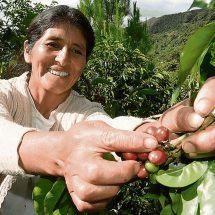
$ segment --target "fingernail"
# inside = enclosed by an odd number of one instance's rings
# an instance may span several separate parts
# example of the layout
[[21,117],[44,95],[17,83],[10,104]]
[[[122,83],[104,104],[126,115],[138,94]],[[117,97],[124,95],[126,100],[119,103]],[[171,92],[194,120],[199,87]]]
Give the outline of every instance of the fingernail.
[[187,153],[192,153],[196,152],[196,148],[195,147],[192,143],[188,142],[187,142],[183,144],[183,150]]
[[198,114],[194,113],[190,115],[188,121],[191,127],[192,128],[196,129],[197,128],[203,123],[204,120],[205,119]]
[[204,116],[208,115],[213,107],[211,105],[210,101],[206,99],[201,99],[195,106],[195,111],[201,115]]
[[158,144],[157,141],[151,138],[146,138],[144,142],[145,144],[144,145],[146,149],[150,149],[151,150],[156,148]]

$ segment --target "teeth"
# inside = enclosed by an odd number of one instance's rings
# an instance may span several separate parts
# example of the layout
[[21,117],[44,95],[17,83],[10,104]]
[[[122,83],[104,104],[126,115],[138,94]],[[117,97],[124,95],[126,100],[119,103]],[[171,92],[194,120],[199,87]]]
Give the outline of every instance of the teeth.
[[62,77],[65,77],[69,75],[69,73],[64,71],[60,71],[52,70],[50,68],[49,72],[54,75]]

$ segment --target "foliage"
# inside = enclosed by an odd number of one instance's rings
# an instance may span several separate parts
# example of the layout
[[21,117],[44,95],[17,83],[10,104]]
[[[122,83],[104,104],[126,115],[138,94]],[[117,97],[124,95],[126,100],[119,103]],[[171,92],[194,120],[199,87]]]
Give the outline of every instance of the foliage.
[[194,0],[192,4],[188,10],[189,10],[196,7],[204,9],[211,9],[215,8],[215,0],[210,0],[210,2],[209,2],[206,0]]
[[[197,10],[189,11],[184,13],[174,14],[168,15],[154,19],[148,20],[148,26],[152,43],[152,47],[149,52],[149,56],[153,59],[155,66],[162,70],[167,71],[171,76],[171,82],[177,84],[178,80],[177,72],[179,71],[180,55],[186,42],[192,34],[194,34],[198,29],[211,22],[215,21],[215,10],[207,10],[199,9]],[[188,93],[190,88],[188,80],[182,86],[180,95],[177,100],[179,101],[189,96]]]
[[[214,214],[214,190],[212,187],[215,181],[215,160],[208,158],[206,153],[203,160],[195,161],[182,161],[176,165],[172,163],[169,166],[167,170],[160,170],[155,177],[157,182],[164,186],[166,192],[161,194],[165,200],[162,208],[161,215],[166,214],[191,214],[195,215],[200,214]],[[189,79],[191,96],[195,97],[196,93],[207,78],[215,75],[214,56],[215,51],[214,47],[215,39],[215,22],[213,22],[201,28],[193,34],[187,42],[181,54],[180,59],[179,82],[180,80],[179,86],[182,86],[187,78]],[[207,71],[209,67],[211,71]]]
[[[26,31],[30,23],[34,16],[49,6],[38,3],[32,3],[31,0],[0,0],[0,9],[3,14],[3,17],[1,21],[0,28],[0,41],[1,39],[0,48],[0,78],[8,78],[15,75],[13,69],[16,65],[19,59],[19,56],[23,47],[23,43],[25,39]],[[50,6],[56,4],[54,0]]]
[[[215,58],[214,52],[215,54],[215,22],[211,22],[198,30],[195,34],[190,37],[183,50],[180,57],[180,69],[178,74],[179,78],[179,86],[183,85],[189,75],[189,89],[195,96],[195,92],[199,90],[199,89],[206,79],[210,77],[215,75],[215,66],[214,64]],[[173,95],[173,99],[172,102],[175,102],[179,89],[177,89]],[[193,53],[192,55],[189,53]]]
[[[130,6],[130,0],[81,0],[79,8],[88,18],[91,22],[96,34],[96,38],[98,42],[102,41],[104,39],[110,39],[121,42],[126,46],[133,49],[137,48],[143,52],[143,53],[147,53],[151,47],[150,35],[149,35],[147,27],[147,23],[141,23],[140,18],[140,13],[134,1],[133,6],[133,11],[131,11]],[[128,18],[128,26],[123,22],[127,16]]]
[[109,40],[104,40],[97,44],[87,65],[86,71],[84,72],[83,76],[78,83],[77,90],[86,96],[90,99],[101,103],[109,114],[114,117],[120,115],[131,115],[144,117],[160,113],[166,109],[169,104],[170,97],[172,90],[171,84],[169,81],[169,74],[154,67],[150,60],[137,49],[134,50],[125,48],[120,42]]
[[95,31],[97,41],[101,41],[105,37],[109,37],[115,40],[123,42],[124,38],[123,32],[124,30],[122,25],[123,21],[123,17],[127,15],[129,13],[130,7],[130,0],[125,1],[123,0],[80,0],[80,3],[79,8],[88,18],[90,20],[93,27]]
[[147,22],[146,20],[143,24],[140,20],[140,11],[138,7],[137,9],[136,2],[134,2],[133,5],[133,11],[131,14],[129,19],[128,20],[128,25],[125,29],[126,39],[127,37],[127,42],[130,46],[131,49],[134,49],[138,47],[138,49],[142,51],[143,53],[147,53],[150,50],[151,46],[151,42],[149,33],[147,27]]

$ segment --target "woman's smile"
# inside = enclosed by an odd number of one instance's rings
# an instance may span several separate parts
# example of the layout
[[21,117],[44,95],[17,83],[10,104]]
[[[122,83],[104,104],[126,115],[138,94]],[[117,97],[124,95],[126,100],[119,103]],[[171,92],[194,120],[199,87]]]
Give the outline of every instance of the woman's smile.
[[51,69],[50,69],[47,71],[53,75],[61,77],[66,77],[70,75],[69,72],[63,71],[59,71]]

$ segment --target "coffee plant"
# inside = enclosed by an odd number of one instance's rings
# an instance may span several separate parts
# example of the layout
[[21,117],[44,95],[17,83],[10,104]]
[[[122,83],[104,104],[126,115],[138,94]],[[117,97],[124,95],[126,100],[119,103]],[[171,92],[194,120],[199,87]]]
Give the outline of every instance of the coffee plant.
[[[161,113],[169,107],[170,103],[169,103],[173,89],[170,82],[170,76],[166,71],[161,71],[153,65],[151,60],[137,49],[134,50],[126,48],[122,43],[109,39],[105,39],[97,44],[89,60],[85,71],[76,86],[76,90],[87,97],[92,101],[96,101],[102,104],[107,113],[114,117],[121,115],[130,115],[142,117],[147,117],[147,116]],[[146,106],[142,105],[145,103],[149,104]]]
[[[163,127],[158,128],[152,127],[148,128],[147,132],[155,136],[159,141],[159,148],[150,153],[124,153],[118,154],[124,159],[131,159],[140,160],[142,164],[140,171],[137,176],[137,180],[129,184],[129,187],[125,184],[120,192],[106,210],[96,214],[144,214],[177,215],[213,215],[215,210],[214,200],[215,192],[214,186],[215,184],[215,163],[214,159],[206,154],[201,155],[205,157],[197,160],[189,160],[182,151],[180,146],[183,140],[187,136],[206,128],[211,125],[215,124],[215,116],[214,111],[206,117],[204,122],[198,130],[192,133],[186,133],[180,134],[178,138],[173,140],[169,140],[169,133],[167,129]],[[205,79],[214,74],[215,70],[215,44],[215,23],[213,22],[199,29],[188,41],[183,50],[180,63],[181,68],[179,73],[180,87],[188,77],[190,81],[191,100],[195,98],[196,92],[203,83]],[[80,214],[75,208],[67,191],[63,178],[55,178],[42,176],[39,180],[33,191],[33,197],[35,204],[35,210],[37,214],[53,215]],[[140,211],[136,206],[141,204],[147,207],[150,201],[155,201],[154,208],[149,211],[144,210],[144,208]],[[106,154],[104,159],[114,159],[110,154]],[[176,98],[180,91],[178,89],[172,98]],[[208,69],[209,65],[211,69],[209,74]],[[123,205],[129,206],[127,210]],[[119,197],[121,201],[116,203]],[[142,194],[142,198],[136,198],[141,196]],[[132,201],[134,203],[129,205]]]

